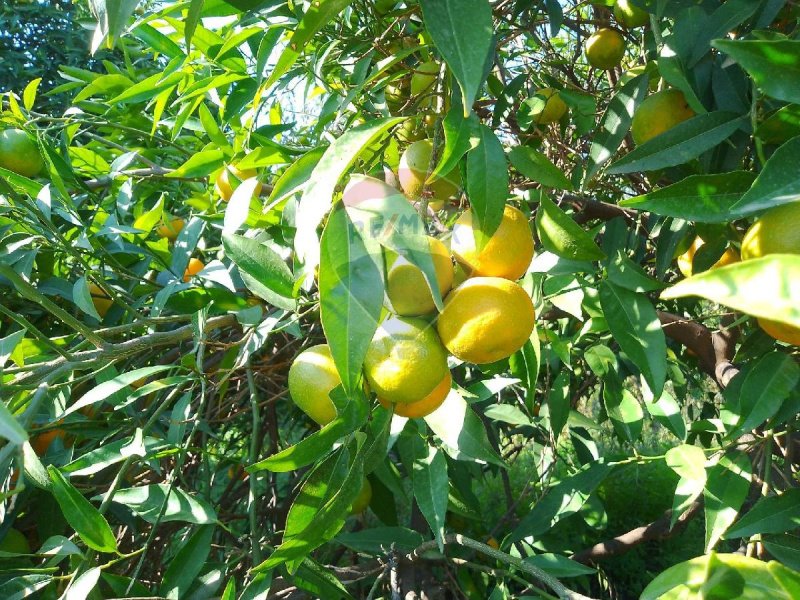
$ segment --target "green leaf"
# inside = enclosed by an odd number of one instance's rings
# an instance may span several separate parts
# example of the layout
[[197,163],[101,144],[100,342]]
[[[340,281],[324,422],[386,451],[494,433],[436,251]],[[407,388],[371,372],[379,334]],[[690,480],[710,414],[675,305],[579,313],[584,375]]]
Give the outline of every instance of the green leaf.
[[768,144],[780,144],[794,137],[800,135],[800,104],[791,104],[781,108],[758,124],[755,135]]
[[681,414],[680,406],[672,395],[668,392],[664,391],[657,402],[645,402],[645,407],[652,417],[671,432],[681,441],[685,440],[687,434],[686,425]]
[[449,173],[458,166],[458,163],[465,153],[476,147],[482,141],[478,131],[480,124],[476,116],[471,113],[466,119],[461,110],[453,105],[443,121],[443,129],[445,140],[444,147],[438,164],[428,179],[428,182],[432,182],[442,174]]
[[545,155],[527,146],[516,146],[509,152],[509,158],[513,166],[525,177],[543,186],[564,190],[573,190],[572,184],[560,168],[556,167]]
[[447,462],[443,453],[434,447],[428,447],[428,453],[426,457],[416,459],[413,464],[413,474],[412,479],[414,495],[420,510],[430,526],[441,552],[444,548],[444,535],[445,517],[447,510],[449,492]]
[[5,402],[0,401],[0,436],[8,440],[11,444],[20,445],[29,439],[26,431],[9,410]]
[[457,459],[476,459],[503,467],[507,466],[490,446],[484,424],[473,411],[457,390],[453,389],[438,410],[425,417],[425,421],[430,428],[443,443],[448,454]]
[[514,542],[529,536],[538,536],[552,529],[559,521],[577,513],[586,502],[592,493],[612,471],[612,467],[601,462],[594,462],[584,466],[578,473],[563,479],[551,486],[545,495],[540,499],[536,501],[532,508],[522,519],[507,541]]
[[216,149],[199,152],[195,154],[179,167],[166,175],[166,177],[175,178],[192,178],[208,176],[222,166],[225,158],[223,151]]
[[183,72],[173,72],[165,77],[163,73],[158,73],[147,78],[135,84],[108,101],[110,104],[127,103],[134,103],[141,102],[152,99],[163,91],[181,82],[185,76]]
[[254,239],[232,234],[223,234],[222,239],[225,253],[236,265],[243,280],[248,289],[259,297],[276,306],[288,310],[294,310],[296,303],[294,299],[294,282],[292,273],[283,258],[269,247]]
[[615,162],[608,170],[607,174],[622,174],[643,171],[650,171],[683,164],[724,141],[745,123],[744,118],[733,113],[719,111],[710,113],[701,114],[681,123],[637,147],[621,159]]
[[323,598],[333,600],[355,600],[353,596],[348,592],[344,585],[331,570],[310,558],[305,558],[300,565],[294,577],[294,581],[297,587],[309,593],[316,598]]
[[[65,472],[77,476],[83,476],[92,475],[110,466],[124,461],[127,456],[122,450],[130,444],[131,439],[120,439],[108,443],[82,454],[61,469]],[[152,437],[145,437],[142,442],[148,455],[168,447],[167,443],[163,440]]]
[[649,75],[645,74],[636,77],[624,84],[610,101],[608,106],[593,137],[589,153],[588,163],[583,183],[584,187],[600,169],[602,165],[617,153],[625,137],[630,129],[634,111],[644,98],[648,89]]
[[113,502],[126,506],[143,519],[149,523],[155,523],[158,519],[165,501],[167,506],[159,522],[178,521],[202,525],[213,524],[217,522],[216,514],[213,508],[203,499],[193,496],[182,490],[165,484],[153,484],[122,489],[116,492],[113,497]]
[[345,392],[351,394],[360,384],[363,361],[380,319],[384,297],[384,286],[382,276],[382,255],[379,243],[369,236],[369,232],[360,231],[351,220],[347,210],[341,209],[332,213],[323,233],[321,247],[322,253],[319,272],[320,314],[323,328],[330,347],[332,356],[341,377]]
[[75,304],[85,313],[101,322],[102,318],[98,313],[94,305],[88,283],[85,275],[77,279],[73,287],[72,298]]
[[706,537],[705,542],[705,552],[710,552],[721,538],[725,531],[734,521],[750,489],[752,473],[752,467],[749,457],[741,451],[733,451],[727,455],[723,455],[718,462],[708,469],[706,486],[704,490],[705,520]]
[[347,170],[356,160],[361,152],[371,144],[388,129],[403,121],[403,118],[388,118],[374,121],[347,131],[329,146],[312,172],[297,209],[296,222],[295,248],[300,261],[304,262],[307,274],[319,264],[319,241],[317,237],[317,228],[332,206],[334,191],[339,181]]
[[115,393],[129,386],[138,380],[173,368],[173,365],[160,365],[162,366],[143,367],[117,376],[110,380],[101,383],[87,392],[61,414],[59,418],[66,416],[86,407],[110,398]]
[[481,142],[467,154],[467,179],[466,190],[469,198],[472,214],[480,231],[488,238],[494,233],[502,220],[506,199],[509,193],[508,169],[502,145],[493,132],[484,125],[480,125],[476,131]]
[[6,600],[22,600],[34,596],[35,592],[44,588],[54,581],[54,578],[48,575],[24,575],[13,577],[0,585],[0,596]]
[[113,46],[114,41],[121,35],[128,24],[129,20],[140,0],[93,0],[88,4],[97,21],[97,26],[92,41],[92,55],[96,52],[106,39],[109,47]]
[[677,473],[680,477],[676,487],[672,510],[671,526],[674,526],[680,516],[704,490],[707,479],[707,474],[705,469],[707,461],[704,453],[701,448],[687,444],[683,444],[672,448],[665,454],[666,464]]
[[699,296],[753,316],[777,321],[796,327],[800,327],[800,305],[796,302],[800,295],[800,256],[775,254],[709,270],[681,281],[661,293],[663,299],[672,299],[689,296]]
[[405,553],[410,553],[425,541],[423,535],[417,531],[403,527],[374,527],[357,531],[341,533],[336,537],[336,541],[356,552],[376,556],[383,556],[393,545],[398,552]]
[[63,600],[84,600],[89,597],[92,591],[96,586],[102,573],[101,567],[94,567],[82,573],[71,581],[63,596]]
[[778,534],[762,536],[762,543],[769,554],[782,563],[791,568],[796,570],[800,569],[800,538],[792,534]]
[[549,251],[563,258],[575,260],[600,260],[606,257],[605,253],[598,247],[592,236],[580,227],[576,222],[553,203],[544,193],[540,198],[540,202],[536,217],[536,229],[543,246]]
[[75,531],[84,543],[90,548],[99,552],[116,552],[117,548],[116,540],[112,531],[104,516],[53,466],[48,466],[48,471],[52,484],[51,490],[67,522]]
[[676,183],[642,195],[622,200],[618,205],[663,215],[703,223],[726,223],[731,220],[734,207],[743,197],[755,180],[755,174],[748,171],[735,171],[721,174],[692,175]]
[[[800,200],[800,163],[797,159],[800,148],[800,135],[790,140],[777,149],[767,161],[750,189],[732,207],[732,213],[736,216],[745,216],[780,205]],[[729,221],[732,215],[728,215]]]
[[23,103],[26,109],[26,110],[30,111],[32,109],[35,102],[38,88],[42,78],[40,77],[32,80],[27,84],[24,90],[23,95]]
[[559,374],[553,383],[546,400],[550,425],[550,431],[557,440],[567,422],[570,412],[570,375],[568,370],[564,369]]
[[493,45],[493,26],[491,9],[488,0],[420,0],[425,25],[434,43],[458,82],[460,87],[464,106],[464,116],[468,115],[485,76],[485,70]]
[[790,488],[779,496],[770,496],[761,499],[724,534],[723,539],[746,538],[756,534],[783,533],[794,529],[800,526],[800,488]]
[[612,335],[629,358],[639,367],[655,397],[660,397],[662,393],[666,374],[666,341],[656,311],[646,296],[625,289],[604,280],[599,287],[600,304]]
[[620,437],[629,443],[635,442],[641,434],[644,416],[642,407],[634,395],[626,389],[612,385],[603,387],[603,400],[606,411],[615,429]]
[[266,88],[270,87],[292,67],[308,43],[321,28],[331,21],[353,1],[351,0],[319,0],[308,5],[308,9],[294,30],[264,86]]
[[186,44],[187,50],[191,50],[191,41],[201,17],[205,0],[192,0],[186,17],[184,32],[184,39]]
[[742,66],[754,80],[758,88],[768,96],[791,103],[800,103],[800,40],[735,40],[719,39],[712,42],[714,47],[727,54]]
[[577,577],[597,573],[596,569],[584,565],[559,554],[549,553],[544,553],[533,556],[524,559],[524,562],[535,566],[555,577],[560,579],[564,578]]
[[750,431],[763,424],[778,412],[786,399],[800,382],[800,367],[791,356],[781,352],[770,352],[759,359],[757,363],[749,370],[741,387],[737,411],[741,422],[727,437],[731,439],[745,432]]
[[171,600],[175,600],[186,597],[190,587],[195,583],[197,577],[204,568],[211,550],[211,544],[214,531],[214,525],[208,525],[199,528],[185,543],[170,562],[162,576],[162,582],[159,588],[160,594]]
[[273,206],[292,195],[300,192],[309,181],[315,168],[319,162],[326,149],[323,147],[313,149],[306,153],[289,166],[274,183],[274,186],[268,200],[268,205]]

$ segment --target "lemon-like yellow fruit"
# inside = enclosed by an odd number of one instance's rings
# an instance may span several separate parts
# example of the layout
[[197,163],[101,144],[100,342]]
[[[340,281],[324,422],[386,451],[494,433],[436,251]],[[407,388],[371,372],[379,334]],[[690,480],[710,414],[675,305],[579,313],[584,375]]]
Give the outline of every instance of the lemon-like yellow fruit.
[[636,144],[642,144],[694,116],[695,112],[689,106],[682,92],[676,89],[669,89],[655,93],[647,97],[635,112],[632,120],[631,133]]
[[[430,164],[431,157],[433,150],[433,144],[430,139],[417,141],[409,145],[401,156],[398,171],[398,177],[401,187],[407,196],[415,200],[421,197],[429,170],[436,166]],[[460,172],[457,167],[448,173],[440,176],[426,186],[432,195],[429,205],[437,211],[445,201],[457,193],[461,185],[461,177]]]
[[365,477],[363,481],[362,487],[358,495],[351,505],[350,512],[351,515],[359,514],[365,511],[368,507],[371,501],[372,495],[372,488],[369,480]]
[[437,322],[438,332],[446,348],[455,356],[465,361],[478,364],[490,363],[506,358],[521,348],[533,332],[535,316],[532,301],[524,289],[512,281],[497,277],[476,277],[468,280],[449,294]]
[[534,254],[533,238],[527,219],[523,213],[514,207],[507,205],[504,209],[503,219],[497,229],[485,243],[480,243],[482,234],[476,230],[471,210],[465,211],[454,224],[451,245],[452,252],[456,258],[472,276],[482,276],[501,277],[512,280],[518,279],[525,273],[531,262]]
[[629,0],[617,0],[614,9],[614,16],[618,23],[624,27],[630,29],[644,26],[649,23],[649,14],[645,11],[632,4]]
[[7,169],[26,177],[33,177],[41,171],[44,165],[39,149],[26,132],[20,129],[11,128],[0,132],[0,167]]
[[[236,166],[231,164],[222,169],[217,176],[215,186],[217,192],[224,202],[228,202],[231,198],[236,188],[244,181],[257,176],[257,171],[254,169],[248,169],[240,170]],[[260,194],[262,187],[261,182],[258,182],[254,190],[254,197]]]
[[639,75],[648,74],[648,85],[649,91],[654,93],[657,92],[660,80],[660,76],[657,68],[652,63],[647,65],[640,65],[632,68],[624,72],[620,77],[618,83],[620,87],[624,85]]
[[606,70],[613,69],[619,65],[625,52],[625,41],[623,36],[616,30],[609,28],[603,28],[598,30],[586,41],[585,48],[586,57],[590,65],[596,68]]
[[743,238],[741,252],[743,260],[759,258],[769,254],[779,253],[786,254],[800,254],[800,200],[769,209],[750,227]]
[[191,278],[200,272],[205,266],[203,262],[196,258],[190,258],[186,269],[184,273],[183,280],[185,282],[189,282]]
[[410,80],[410,88],[411,98],[416,102],[418,107],[428,107],[433,105],[433,95],[436,90],[435,85],[440,69],[440,65],[435,61],[428,61],[422,63],[415,68]]
[[433,326],[421,319],[402,317],[390,317],[379,326],[368,348],[364,363],[364,372],[371,390],[386,401],[396,403],[409,403],[418,401],[428,395],[438,386],[448,370],[447,363],[447,354]]
[[449,370],[440,383],[426,396],[418,401],[405,404],[393,404],[379,397],[378,399],[381,405],[388,409],[393,409],[395,414],[402,417],[411,418],[422,418],[432,413],[436,410],[443,404],[451,389],[452,385],[452,377]]
[[295,404],[313,420],[321,426],[331,422],[336,416],[336,409],[330,397],[330,392],[342,383],[331,354],[328,344],[321,344],[306,349],[297,356],[291,365],[288,376],[288,386],[290,395]]
[[559,121],[567,111],[567,105],[561,98],[559,92],[553,88],[547,88],[538,89],[535,95],[544,103],[537,103],[537,108],[531,109],[531,116],[534,122],[538,124],[549,124]]
[[97,312],[102,317],[104,317],[113,304],[113,300],[97,285],[91,282],[88,287],[92,301]]
[[[400,255],[394,255],[394,259],[388,269],[387,282],[387,295],[393,311],[397,314],[403,316],[419,316],[432,313],[436,308],[429,286],[420,269]],[[434,265],[439,292],[443,298],[452,287],[454,276],[454,270],[450,255],[445,245],[440,241],[432,237],[428,237],[430,252]]]
[[800,328],[795,327],[784,323],[763,318],[758,318],[757,320],[760,327],[764,331],[774,339],[785,342],[792,345],[800,346]]
[[[698,235],[693,241],[690,247],[682,254],[678,257],[677,262],[680,271],[686,277],[691,277],[693,274],[693,262],[695,254],[704,243],[704,241]],[[739,262],[740,258],[738,253],[732,248],[727,248],[718,261],[710,267],[712,269]]]
[[178,236],[186,224],[183,219],[175,216],[166,223],[162,221],[162,222],[157,229],[157,233],[159,237],[168,239],[170,241],[174,241]]
[[18,529],[10,528],[6,533],[2,540],[0,540],[0,552],[4,552],[16,554],[31,554],[31,547],[26,537]]
[[376,178],[359,174],[353,174],[343,192],[342,201],[345,206],[355,207],[364,202],[372,200],[379,200],[395,196],[403,196],[401,191]]

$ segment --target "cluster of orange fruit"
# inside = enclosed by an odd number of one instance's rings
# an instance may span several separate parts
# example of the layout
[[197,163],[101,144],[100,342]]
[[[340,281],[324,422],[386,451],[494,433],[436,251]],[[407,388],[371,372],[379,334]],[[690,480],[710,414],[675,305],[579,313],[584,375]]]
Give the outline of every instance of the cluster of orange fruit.
[[[425,417],[441,406],[451,389],[452,379],[448,364],[448,354],[468,363],[487,364],[507,358],[522,347],[534,329],[534,310],[530,296],[516,281],[525,274],[533,258],[534,244],[528,220],[520,210],[507,204],[498,228],[488,239],[480,231],[471,211],[467,210],[456,221],[448,241],[428,236],[429,251],[435,269],[437,289],[444,299],[442,311],[437,312],[432,293],[421,270],[400,255],[386,249],[385,306],[389,314],[380,324],[368,348],[363,366],[367,389],[375,393],[380,404],[400,416],[414,418]],[[342,382],[326,343],[306,349],[297,356],[289,371],[289,391],[294,402],[318,424],[323,425],[335,419],[336,409],[328,394]],[[379,180],[360,176],[357,184],[346,187],[343,197],[344,205],[352,206],[369,199],[399,195],[398,190]],[[414,161],[404,156],[409,172],[399,177],[407,198],[422,189],[413,179]],[[458,187],[445,177],[448,187],[442,194],[452,194]],[[443,198],[434,196],[434,201],[443,202]]]

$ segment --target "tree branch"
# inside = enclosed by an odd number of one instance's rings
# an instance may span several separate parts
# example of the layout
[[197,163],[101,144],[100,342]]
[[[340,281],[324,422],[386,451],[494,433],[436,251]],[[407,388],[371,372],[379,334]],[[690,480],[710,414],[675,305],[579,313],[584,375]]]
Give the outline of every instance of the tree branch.
[[638,545],[647,541],[667,539],[683,531],[689,522],[699,511],[702,506],[702,501],[695,501],[688,508],[677,520],[674,527],[670,527],[672,516],[672,510],[667,510],[661,518],[647,525],[636,528],[626,533],[583,550],[573,555],[571,559],[577,562],[584,563],[600,560],[626,553]]

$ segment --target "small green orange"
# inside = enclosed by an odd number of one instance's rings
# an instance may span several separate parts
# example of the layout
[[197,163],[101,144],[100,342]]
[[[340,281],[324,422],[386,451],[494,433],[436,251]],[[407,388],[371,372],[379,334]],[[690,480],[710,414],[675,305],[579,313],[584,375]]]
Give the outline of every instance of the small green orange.
[[0,167],[10,170],[26,177],[33,177],[41,171],[44,165],[41,155],[37,146],[26,132],[20,129],[6,129],[0,133]]
[[623,36],[616,30],[609,28],[603,28],[596,31],[587,41],[585,45],[585,52],[589,64],[596,68],[606,70],[613,69],[619,65],[625,52],[625,41]]

